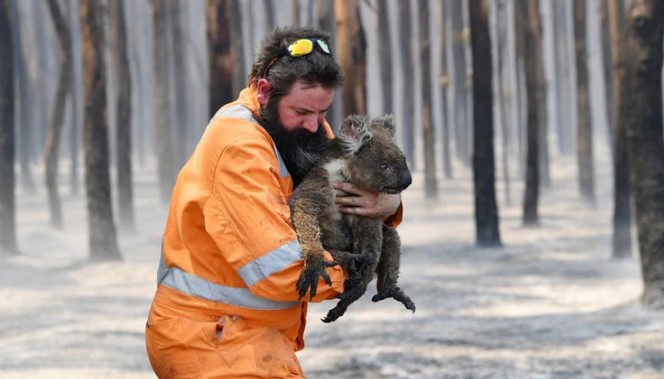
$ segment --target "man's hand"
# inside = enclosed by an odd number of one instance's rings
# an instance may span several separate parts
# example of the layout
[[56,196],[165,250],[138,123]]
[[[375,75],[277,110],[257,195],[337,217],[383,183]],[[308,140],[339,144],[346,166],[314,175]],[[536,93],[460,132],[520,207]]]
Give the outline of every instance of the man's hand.
[[395,214],[401,203],[401,198],[400,194],[388,194],[362,190],[347,182],[335,182],[333,185],[335,189],[342,191],[342,193],[336,196],[336,203],[339,208],[339,211],[348,214],[363,216],[383,220]]

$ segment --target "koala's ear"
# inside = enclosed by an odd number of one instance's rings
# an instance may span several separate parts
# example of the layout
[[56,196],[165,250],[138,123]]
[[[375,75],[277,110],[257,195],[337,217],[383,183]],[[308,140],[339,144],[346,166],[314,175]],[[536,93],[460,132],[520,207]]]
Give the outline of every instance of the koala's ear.
[[352,115],[345,118],[341,127],[339,139],[342,142],[344,153],[348,154],[352,154],[358,150],[364,143],[371,139],[372,135],[367,123],[367,119],[365,116],[357,115]]
[[386,131],[390,138],[394,138],[395,132],[394,120],[392,114],[388,114],[384,116],[373,120],[372,119],[371,125],[371,129],[377,130],[381,130]]

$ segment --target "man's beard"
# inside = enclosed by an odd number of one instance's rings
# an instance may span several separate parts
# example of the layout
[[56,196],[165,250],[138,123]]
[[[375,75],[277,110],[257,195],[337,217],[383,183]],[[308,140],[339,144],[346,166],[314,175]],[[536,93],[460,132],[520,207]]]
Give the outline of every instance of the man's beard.
[[265,108],[261,108],[259,122],[272,138],[296,187],[309,171],[318,161],[327,147],[331,144],[331,140],[327,137],[323,125],[319,125],[317,131],[313,133],[301,128],[290,131],[286,130],[279,118],[278,111],[278,99],[272,97]]

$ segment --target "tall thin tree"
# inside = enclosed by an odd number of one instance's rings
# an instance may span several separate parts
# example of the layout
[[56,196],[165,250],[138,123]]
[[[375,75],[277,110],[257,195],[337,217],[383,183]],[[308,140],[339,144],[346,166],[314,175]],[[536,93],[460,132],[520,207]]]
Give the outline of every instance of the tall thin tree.
[[664,310],[664,149],[662,129],[663,120],[662,109],[662,60],[664,21],[664,3],[660,0],[630,0],[626,22],[625,61],[625,93],[630,95],[624,97],[629,144],[629,161],[639,245],[644,288],[641,300],[644,304]]
[[335,14],[337,22],[337,54],[342,69],[347,76],[341,90],[342,96],[343,114],[347,115],[357,113],[362,114],[366,113],[366,55],[367,45],[364,30],[361,22],[359,4],[358,0],[335,0]]
[[415,112],[414,93],[414,57],[412,43],[412,25],[411,0],[402,0],[398,1],[399,25],[399,47],[400,54],[402,82],[403,84],[401,101],[402,105],[401,145],[406,156],[409,166],[413,169],[417,169],[417,163],[415,159],[414,116]]
[[470,143],[469,139],[471,127],[469,123],[466,111],[467,107],[467,67],[465,50],[468,39],[468,29],[464,26],[463,12],[464,0],[451,0],[446,4],[450,4],[450,11],[445,13],[449,14],[452,30],[452,39],[453,71],[454,75],[452,80],[453,94],[454,123],[456,127],[456,150],[459,160],[465,164],[470,165]]
[[116,146],[117,184],[118,214],[121,228],[132,231],[135,227],[134,216],[133,181],[132,168],[131,111],[132,85],[130,75],[130,64],[127,43],[127,30],[123,0],[115,0],[109,3],[110,13],[113,53],[113,65],[116,81],[116,125],[117,141]]
[[377,4],[378,22],[378,47],[380,59],[380,74],[383,98],[383,113],[389,114],[393,113],[393,102],[392,83],[393,81],[391,52],[390,41],[391,41],[389,16],[387,0],[378,0]]
[[57,0],[48,0],[48,6],[60,45],[61,51],[60,59],[61,59],[60,73],[53,111],[47,136],[44,156],[45,170],[45,180],[48,191],[48,197],[50,213],[50,222],[53,227],[60,229],[63,223],[62,212],[57,180],[59,157],[59,148],[63,126],[66,103],[70,93],[72,73],[71,51],[72,47],[70,31]]
[[209,93],[210,107],[209,111],[211,117],[216,113],[221,106],[233,100],[232,84],[230,78],[232,78],[234,61],[232,55],[230,43],[230,25],[229,20],[230,16],[227,12],[227,8],[224,0],[208,0],[206,13],[207,21],[207,34],[209,69]]
[[431,41],[429,33],[429,0],[419,0],[418,9],[419,36],[420,46],[421,87],[422,95],[422,137],[423,139],[425,194],[426,199],[436,199],[438,195],[438,188],[436,174],[435,134],[432,101],[431,70],[431,56],[430,51]]
[[608,0],[608,13],[611,43],[612,76],[612,110],[614,123],[613,144],[614,157],[613,161],[614,189],[614,203],[612,249],[612,257],[621,258],[630,256],[632,243],[631,228],[632,223],[629,182],[629,159],[625,111],[623,98],[624,90],[624,69],[623,65],[624,53],[624,2],[620,0]]
[[586,16],[586,0],[574,0],[574,27],[576,58],[577,92],[577,152],[578,174],[579,187],[582,199],[587,203],[591,205],[595,205],[594,163],[593,158],[592,131],[592,122],[590,110],[589,93],[589,81],[587,61]]
[[85,168],[85,180],[87,200],[90,260],[117,260],[121,259],[118,247],[111,205],[108,142],[108,127],[106,117],[106,77],[103,56],[104,31],[101,0],[80,0],[80,14],[83,38],[84,90],[85,107],[84,120]]
[[496,40],[497,46],[496,51],[498,55],[496,61],[497,64],[496,71],[498,78],[495,82],[499,85],[495,92],[499,97],[498,101],[500,109],[500,115],[502,150],[501,154],[503,171],[503,182],[505,194],[505,201],[508,206],[511,205],[511,197],[509,161],[510,128],[509,127],[507,114],[509,109],[508,105],[510,97],[507,90],[505,83],[507,77],[503,58],[506,54],[507,50],[508,36],[507,27],[508,21],[506,9],[506,0],[497,0],[496,9]]
[[447,90],[450,82],[447,61],[447,47],[446,42],[448,33],[446,27],[445,9],[444,4],[439,4],[439,10],[438,21],[439,25],[438,34],[438,39],[440,43],[440,67],[441,71],[440,84],[441,85],[440,92],[441,104],[440,102],[442,126],[441,130],[442,166],[445,177],[449,179],[453,177],[453,171],[451,159],[451,143],[450,124],[448,118],[448,101]]
[[3,183],[0,187],[0,255],[9,255],[18,253],[16,238],[15,181],[14,163],[15,159],[14,138],[14,58],[10,12],[10,0],[0,0],[0,179]]
[[473,167],[474,192],[475,198],[475,216],[477,244],[481,246],[501,246],[499,227],[498,212],[495,191],[495,179],[493,115],[492,67],[491,46],[489,27],[489,10],[486,0],[470,0],[469,5],[473,70]]

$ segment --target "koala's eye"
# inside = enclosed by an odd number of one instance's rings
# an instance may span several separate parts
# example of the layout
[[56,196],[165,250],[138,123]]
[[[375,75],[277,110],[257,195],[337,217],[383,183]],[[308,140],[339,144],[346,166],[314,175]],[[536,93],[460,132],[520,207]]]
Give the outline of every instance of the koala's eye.
[[385,170],[389,169],[390,165],[389,167],[389,164],[385,163],[382,163],[380,167],[381,167],[381,169]]

